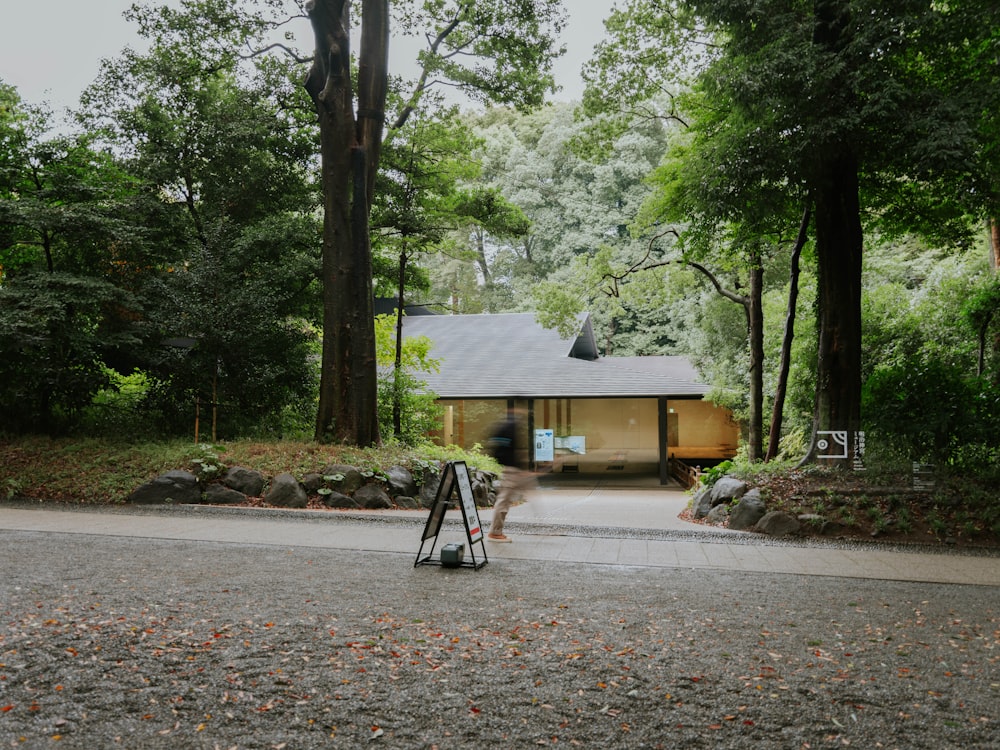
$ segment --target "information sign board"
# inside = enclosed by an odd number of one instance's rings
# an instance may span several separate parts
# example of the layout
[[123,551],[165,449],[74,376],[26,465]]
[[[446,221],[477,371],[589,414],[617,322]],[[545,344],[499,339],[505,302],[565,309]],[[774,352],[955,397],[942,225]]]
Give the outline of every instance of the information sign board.
[[462,507],[470,544],[482,540],[483,533],[473,492],[467,466],[464,462],[454,462],[454,471],[457,481],[460,500]]
[[535,429],[535,462],[550,462],[554,461],[554,432],[550,429]]
[[[469,562],[462,562],[460,566],[478,568],[487,563],[483,532],[476,505],[469,473],[465,462],[457,461],[447,463],[442,474],[437,494],[422,535],[421,544],[414,566],[422,564],[442,564],[441,559],[432,557],[443,522],[446,511],[451,502],[452,495],[457,492],[471,558]],[[424,544],[432,539],[430,550],[427,555],[423,555]],[[474,544],[478,543],[481,550],[481,558],[477,560]]]
[[426,541],[437,536],[440,531],[446,510],[449,504],[454,485],[454,472],[450,470],[451,465],[447,464],[443,472],[436,497],[422,535],[422,541]]

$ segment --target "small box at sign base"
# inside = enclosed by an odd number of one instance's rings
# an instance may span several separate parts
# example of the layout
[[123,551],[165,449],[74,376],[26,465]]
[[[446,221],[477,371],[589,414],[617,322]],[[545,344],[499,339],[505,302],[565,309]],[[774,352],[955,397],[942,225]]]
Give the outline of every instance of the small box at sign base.
[[442,546],[441,551],[441,564],[445,567],[460,567],[464,557],[464,544],[458,543],[449,543]]

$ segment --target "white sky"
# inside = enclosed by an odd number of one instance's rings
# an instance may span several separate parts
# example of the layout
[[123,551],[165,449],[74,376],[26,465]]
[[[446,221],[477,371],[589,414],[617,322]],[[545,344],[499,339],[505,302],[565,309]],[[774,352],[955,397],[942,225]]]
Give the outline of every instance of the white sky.
[[[17,87],[21,97],[29,103],[48,102],[58,115],[64,107],[75,105],[84,88],[96,78],[101,58],[116,56],[126,46],[138,46],[140,41],[133,25],[125,21],[121,14],[132,4],[131,0],[0,0],[0,79]],[[569,24],[563,39],[568,52],[557,64],[555,77],[564,90],[555,98],[566,101],[579,98],[582,92],[579,70],[597,42],[603,37],[603,21],[614,0],[564,0],[569,12]]]

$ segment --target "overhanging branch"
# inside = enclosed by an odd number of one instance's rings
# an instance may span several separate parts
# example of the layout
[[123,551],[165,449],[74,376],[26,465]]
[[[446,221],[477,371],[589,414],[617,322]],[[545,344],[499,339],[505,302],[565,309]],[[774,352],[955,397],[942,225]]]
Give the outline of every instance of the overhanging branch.
[[[391,126],[392,131],[400,129],[406,122],[416,107],[422,93],[427,87],[428,72],[425,66],[405,106]],[[442,29],[430,43],[430,54],[436,55],[440,47],[448,36],[459,26],[460,19],[456,17],[451,20],[449,24]]]
[[239,54],[238,57],[244,60],[249,60],[264,54],[273,49],[279,49],[286,53],[293,60],[298,63],[310,63],[314,60],[312,56],[306,57],[302,57],[295,51],[286,45],[279,43],[274,43],[259,49],[252,49],[248,52]]
[[620,274],[607,273],[602,276],[602,280],[609,280],[610,284],[606,292],[609,296],[620,297],[619,282],[634,274],[659,268],[672,264],[686,265],[699,271],[709,280],[719,294],[745,308],[749,307],[749,298],[726,289],[719,280],[708,268],[697,262],[685,259],[675,259],[653,262],[649,262],[652,255],[652,251],[656,241],[669,234],[679,237],[678,232],[674,229],[670,228],[651,238],[647,244],[646,252],[642,259],[633,264]]
[[661,267],[677,261],[665,261],[653,263],[648,263],[656,241],[669,234],[679,237],[678,233],[674,228],[669,228],[651,238],[647,244],[646,254],[642,258],[620,274],[607,273],[602,276],[602,280],[610,279],[611,285],[606,293],[610,296],[620,297],[619,282],[636,273]]

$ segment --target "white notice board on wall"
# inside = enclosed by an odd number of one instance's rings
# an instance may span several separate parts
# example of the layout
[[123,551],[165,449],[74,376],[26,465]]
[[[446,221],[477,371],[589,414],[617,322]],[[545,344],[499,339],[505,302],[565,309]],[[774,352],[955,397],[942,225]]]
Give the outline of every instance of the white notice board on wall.
[[555,438],[554,441],[555,448],[561,449],[567,451],[572,454],[581,455],[586,455],[586,437],[581,435],[575,436],[567,436]]
[[536,429],[534,443],[534,460],[537,462],[550,462],[554,461],[554,434],[552,429]]

